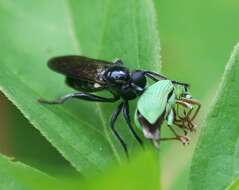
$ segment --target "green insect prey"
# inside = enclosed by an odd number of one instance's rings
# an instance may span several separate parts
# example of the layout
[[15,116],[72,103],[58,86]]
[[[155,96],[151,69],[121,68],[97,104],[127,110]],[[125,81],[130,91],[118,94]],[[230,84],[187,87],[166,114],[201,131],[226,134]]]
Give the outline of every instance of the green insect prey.
[[[195,118],[200,108],[200,105],[198,101],[193,99],[189,93],[187,87],[183,85],[179,84],[175,84],[170,80],[160,80],[147,88],[144,92],[140,97],[137,103],[137,108],[135,114],[135,120],[136,126],[142,130],[145,137],[152,140],[155,146],[159,148],[159,141],[164,140],[180,140],[183,144],[187,143],[190,139],[186,136],[189,131],[195,131],[195,126],[192,122]],[[160,137],[160,130],[162,125],[165,120],[166,123],[175,135],[175,137],[163,138]],[[173,128],[174,125],[180,128],[184,131],[185,135],[178,135]]]

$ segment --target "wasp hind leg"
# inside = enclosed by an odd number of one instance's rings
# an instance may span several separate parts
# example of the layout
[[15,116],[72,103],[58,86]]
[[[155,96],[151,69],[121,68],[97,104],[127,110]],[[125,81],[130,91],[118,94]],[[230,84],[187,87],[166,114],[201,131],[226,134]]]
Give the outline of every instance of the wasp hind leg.
[[143,142],[137,134],[133,128],[131,124],[131,121],[129,113],[129,105],[127,100],[126,103],[125,101],[122,110],[123,108],[123,115],[128,127],[130,130],[132,134],[139,144],[143,147]]
[[[145,75],[146,76],[148,77],[156,82],[160,80],[167,80],[167,77],[164,76],[155,72],[149,71],[144,71]],[[180,82],[173,80],[170,81],[174,84],[176,84],[181,85],[187,87],[189,87],[189,84]]]
[[114,102],[118,100],[119,98],[114,96],[110,98],[106,97],[101,97],[93,94],[80,92],[75,92],[77,93],[71,93],[54,100],[50,100],[38,99],[38,102],[45,104],[62,104],[68,100],[72,99],[73,98],[81,99],[83,100],[97,102]]
[[113,62],[114,64],[123,65],[124,64],[122,60],[118,58],[114,59]]
[[118,117],[122,110],[124,103],[121,103],[117,108],[112,114],[110,124],[110,126],[114,134],[120,143],[123,148],[127,158],[129,158],[128,150],[127,145],[119,134],[116,130],[115,127],[115,123]]

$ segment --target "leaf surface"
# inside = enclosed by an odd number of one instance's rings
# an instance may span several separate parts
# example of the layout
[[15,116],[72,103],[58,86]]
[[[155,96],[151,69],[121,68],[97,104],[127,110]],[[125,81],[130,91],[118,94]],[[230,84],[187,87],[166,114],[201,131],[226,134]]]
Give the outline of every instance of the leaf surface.
[[[103,190],[112,187],[117,190],[123,189],[127,190],[136,189],[141,190],[147,189],[151,190],[155,189],[159,189],[160,180],[159,179],[159,163],[157,155],[150,151],[145,152],[140,152],[132,159],[130,163],[125,163],[120,167],[116,167],[108,171],[107,173],[98,175],[91,179],[75,178],[57,180],[42,173],[37,170],[19,162],[14,162],[3,156],[0,156],[0,164],[1,168],[0,173],[0,188],[10,190],[43,190],[62,190],[67,189],[72,190],[76,189],[99,190]],[[149,174],[151,175],[144,175]]]
[[238,110],[239,102],[238,94],[239,90],[239,45],[237,45],[232,53],[231,57],[225,69],[221,84],[215,103],[210,111],[203,128],[202,128],[198,144],[195,151],[190,174],[189,189],[192,190],[202,189],[207,190],[216,190],[225,189],[239,173],[239,114]]
[[32,181],[44,180],[47,184],[48,183],[55,180],[54,179],[41,172],[22,163],[13,161],[6,157],[2,155],[0,155],[0,169],[1,167],[0,174],[0,189],[5,190],[23,190],[28,189],[28,183],[32,183]]
[[[41,105],[37,103],[37,98],[53,99],[73,91],[64,84],[64,77],[50,71],[46,65],[47,60],[54,56],[72,54],[81,54],[108,60],[112,60],[117,57],[121,58],[129,68],[141,68],[159,71],[159,41],[154,12],[154,7],[151,1],[143,0],[115,1],[115,2],[103,0],[94,2],[70,0],[50,1],[45,0],[37,2],[26,0],[19,2],[8,0],[0,0],[0,15],[1,31],[0,42],[1,46],[0,53],[0,87],[3,92],[20,110],[24,115],[61,153],[71,164],[85,175],[90,175],[93,169],[95,174],[105,169],[108,165],[121,160],[125,157],[122,149],[112,135],[108,127],[110,114],[115,106],[105,105],[74,100],[68,102],[63,105]],[[122,133],[130,146],[134,150],[134,138],[128,136],[128,131],[122,129]],[[124,128],[126,124],[119,124],[118,128]]]

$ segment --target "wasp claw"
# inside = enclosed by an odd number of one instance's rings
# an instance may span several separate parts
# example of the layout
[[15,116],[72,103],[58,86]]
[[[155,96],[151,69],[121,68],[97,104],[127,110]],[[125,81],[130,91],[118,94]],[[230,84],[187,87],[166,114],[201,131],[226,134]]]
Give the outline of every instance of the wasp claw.
[[156,148],[159,149],[160,147],[160,145],[158,141],[154,140],[152,140],[153,143]]
[[189,144],[190,138],[186,136],[179,136],[177,137],[179,141],[181,141],[183,145]]
[[37,101],[40,103],[44,103],[42,104],[47,103],[50,101],[45,100],[40,98],[41,99],[37,99]]

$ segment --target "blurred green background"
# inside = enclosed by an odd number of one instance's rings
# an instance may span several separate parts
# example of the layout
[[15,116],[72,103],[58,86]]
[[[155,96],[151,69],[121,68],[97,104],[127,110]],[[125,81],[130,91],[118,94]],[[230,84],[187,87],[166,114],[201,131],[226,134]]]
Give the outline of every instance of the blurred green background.
[[[162,73],[173,79],[190,82],[192,89],[192,94],[203,102],[203,108],[199,120],[203,119],[213,98],[226,63],[233,47],[239,40],[239,28],[238,24],[239,12],[239,1],[233,0],[203,0],[199,1],[185,0],[180,1],[172,0],[155,0],[155,8],[157,13],[161,44],[162,68]],[[62,173],[69,173],[73,175],[78,175],[75,170],[70,165],[40,134],[37,130],[32,127],[29,123],[11,103],[1,94],[0,99],[0,152],[10,156],[17,157],[18,160],[47,172],[55,176],[61,176]],[[197,135],[194,135],[194,139],[190,146],[183,147],[181,144],[175,142],[162,144],[161,157],[161,183],[162,189],[170,190],[179,189],[186,189],[188,173],[191,159]]]

